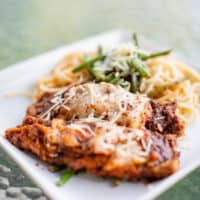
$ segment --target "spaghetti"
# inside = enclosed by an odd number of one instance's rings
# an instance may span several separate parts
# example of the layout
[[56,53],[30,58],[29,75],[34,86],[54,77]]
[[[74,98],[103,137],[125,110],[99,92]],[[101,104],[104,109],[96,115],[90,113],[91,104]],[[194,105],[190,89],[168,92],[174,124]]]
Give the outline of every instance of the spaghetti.
[[[197,109],[200,105],[200,75],[194,70],[190,68],[181,62],[175,59],[171,56],[161,56],[163,57],[153,58],[148,60],[147,63],[149,76],[141,79],[139,89],[137,92],[145,94],[152,98],[159,99],[157,100],[163,104],[176,101],[177,105],[177,114],[186,124],[193,120],[197,113]],[[37,99],[46,92],[56,92],[64,87],[70,87],[84,83],[92,80],[89,70],[87,68],[80,71],[76,73],[73,73],[74,68],[80,64],[84,62],[85,53],[71,53],[58,63],[48,76],[46,76],[37,81],[35,89],[35,98]],[[135,47],[129,44],[127,45],[123,45],[119,48],[116,48],[113,52],[107,54],[110,55],[115,55],[114,60],[117,64],[117,59],[116,55],[120,58],[119,62],[121,63],[122,56],[128,53],[134,57],[134,52]],[[97,63],[98,69],[104,68],[109,65],[108,60],[110,59],[113,63],[113,58],[108,56],[104,63]],[[97,54],[93,53],[89,53],[90,57],[93,57]],[[119,49],[121,51],[116,51]]]

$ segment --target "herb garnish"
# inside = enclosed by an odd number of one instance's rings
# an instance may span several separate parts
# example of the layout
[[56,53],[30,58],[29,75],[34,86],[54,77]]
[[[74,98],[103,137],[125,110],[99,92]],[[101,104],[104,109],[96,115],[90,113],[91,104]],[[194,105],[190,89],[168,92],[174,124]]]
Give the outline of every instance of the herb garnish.
[[149,75],[148,67],[146,61],[149,59],[153,58],[167,55],[171,53],[171,50],[160,51],[160,52],[149,53],[139,49],[139,44],[137,35],[134,32],[133,36],[133,40],[134,44],[132,44],[124,48],[119,49],[115,49],[107,54],[104,53],[102,47],[98,47],[97,56],[93,58],[87,59],[80,65],[74,68],[73,71],[74,73],[79,72],[84,69],[88,69],[91,75],[92,79],[96,82],[106,82],[118,85],[134,93],[138,91],[142,78],[147,78],[151,75]]

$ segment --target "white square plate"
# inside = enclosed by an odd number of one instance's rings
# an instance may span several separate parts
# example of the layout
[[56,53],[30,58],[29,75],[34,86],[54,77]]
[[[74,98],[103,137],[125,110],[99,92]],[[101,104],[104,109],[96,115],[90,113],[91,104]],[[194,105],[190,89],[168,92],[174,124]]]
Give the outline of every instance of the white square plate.
[[[119,187],[112,187],[109,181],[106,181],[94,176],[82,175],[73,176],[67,184],[62,187],[57,187],[55,183],[59,178],[60,174],[51,173],[48,171],[46,165],[38,160],[34,157],[17,149],[6,140],[3,137],[5,129],[20,124],[25,113],[26,108],[30,101],[24,97],[16,96],[8,97],[7,94],[33,90],[33,84],[38,78],[49,71],[59,59],[69,52],[73,51],[88,50],[96,49],[97,45],[102,44],[105,48],[109,48],[118,43],[130,40],[130,33],[123,31],[113,31],[108,33],[102,34],[79,42],[72,45],[68,45],[37,57],[26,61],[8,68],[0,72],[0,144],[2,147],[18,164],[43,190],[51,199],[60,200],[68,199],[71,200],[98,200],[105,199],[115,200],[152,199],[154,198],[167,189],[194,169],[199,166],[200,162],[200,143],[199,145],[200,137],[200,116],[191,126],[187,128],[186,132],[190,146],[189,150],[181,152],[181,167],[179,171],[173,175],[163,180],[151,184],[151,187],[147,186],[142,183],[123,182]],[[146,47],[149,43],[145,41]]]

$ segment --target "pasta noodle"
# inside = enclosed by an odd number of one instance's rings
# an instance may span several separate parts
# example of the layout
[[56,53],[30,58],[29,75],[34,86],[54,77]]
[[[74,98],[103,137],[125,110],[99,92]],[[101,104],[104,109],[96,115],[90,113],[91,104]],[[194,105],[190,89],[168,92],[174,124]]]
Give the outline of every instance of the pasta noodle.
[[[140,91],[148,95],[155,91],[159,91],[159,88],[165,88],[161,94],[156,97],[162,103],[166,103],[174,101],[176,102],[178,107],[177,112],[178,116],[187,124],[188,122],[192,121],[197,113],[197,109],[200,105],[200,75],[194,70],[188,67],[184,64],[180,62],[169,56],[165,56],[167,57],[162,57],[149,60],[148,65],[150,73],[150,78],[143,80],[140,87]],[[169,87],[164,87],[169,84]]]
[[[140,86],[140,92],[146,94],[150,96],[157,93],[154,97],[161,103],[166,103],[174,101],[177,103],[177,114],[186,124],[193,120],[197,113],[197,109],[200,105],[200,75],[194,70],[170,56],[162,56],[162,57],[150,59],[147,63],[149,69],[150,77],[142,79]],[[46,76],[37,81],[35,89],[35,98],[38,99],[43,93],[48,92],[55,92],[64,87],[68,87],[90,81],[91,79],[89,72],[85,69],[77,73],[73,73],[72,70],[83,61],[84,55],[83,53],[73,53],[68,55],[56,65],[49,75]],[[90,53],[90,56],[94,56],[96,53]]]
[[[55,67],[51,72],[50,74],[40,79],[36,82],[35,89],[35,99],[38,99],[43,93],[48,92],[56,92],[63,87],[70,87],[74,85],[84,83],[91,79],[87,70],[84,70],[79,73],[73,73],[72,70],[73,68],[82,62],[85,54],[81,53],[71,53],[73,54],[66,55]],[[92,55],[91,52],[90,55]]]

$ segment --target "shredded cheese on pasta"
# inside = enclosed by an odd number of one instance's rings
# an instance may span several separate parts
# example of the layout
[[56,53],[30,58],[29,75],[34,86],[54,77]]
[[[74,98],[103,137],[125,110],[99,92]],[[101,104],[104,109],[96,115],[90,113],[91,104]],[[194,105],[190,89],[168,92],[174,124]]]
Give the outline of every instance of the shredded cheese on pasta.
[[[193,120],[197,113],[200,105],[200,75],[194,70],[170,56],[164,56],[162,57],[150,59],[147,63],[149,70],[150,78],[145,78],[141,80],[140,87],[140,93],[148,95],[159,90],[161,87],[165,87],[166,85],[171,84],[171,86],[166,88],[156,99],[162,103],[166,103],[175,101],[178,105],[177,114],[186,124]],[[77,73],[73,73],[72,70],[83,61],[84,53],[73,53],[68,55],[60,62],[56,66],[49,75],[37,81],[35,89],[35,98],[37,99],[46,92],[56,92],[63,88],[71,88],[72,86],[81,84],[92,80],[87,70],[83,70]],[[135,47],[129,44],[125,44],[118,47],[110,52],[108,52],[108,56],[102,66],[98,62],[99,67],[105,68],[107,61],[113,65],[117,65],[125,70],[126,70],[126,62],[123,61],[127,59],[127,55],[133,57],[134,55]],[[113,119],[113,121],[116,121],[118,117],[122,114],[124,109],[119,105],[120,114],[119,112]],[[93,88],[89,88],[90,90],[91,96],[95,98],[95,94]],[[89,54],[93,56],[96,54],[94,53]],[[123,54],[126,54],[125,58],[123,58]],[[177,81],[177,84],[173,84],[173,83]],[[131,54],[127,54],[128,51]],[[92,97],[92,103],[94,100]]]

